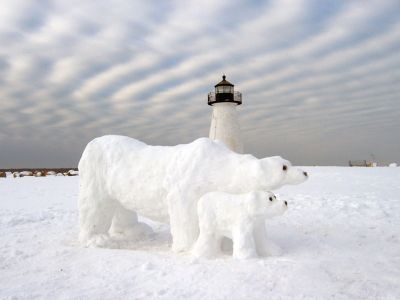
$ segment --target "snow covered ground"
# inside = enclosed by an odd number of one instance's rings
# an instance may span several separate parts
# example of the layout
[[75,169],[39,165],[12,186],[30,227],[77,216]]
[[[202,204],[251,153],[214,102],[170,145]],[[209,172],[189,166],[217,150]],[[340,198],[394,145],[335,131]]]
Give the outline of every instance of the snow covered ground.
[[242,261],[233,260],[227,255],[215,260],[196,260],[187,255],[177,255],[170,251],[171,236],[166,225],[145,221],[157,231],[151,239],[135,245],[126,244],[123,249],[102,249],[82,248],[77,244],[78,224],[77,207],[78,177],[14,178],[0,179],[0,299],[276,299],[400,299],[400,168],[304,167],[311,177],[307,182],[298,186],[287,186],[275,192],[288,201],[289,208],[286,214],[267,223],[269,238],[284,249],[282,256]]

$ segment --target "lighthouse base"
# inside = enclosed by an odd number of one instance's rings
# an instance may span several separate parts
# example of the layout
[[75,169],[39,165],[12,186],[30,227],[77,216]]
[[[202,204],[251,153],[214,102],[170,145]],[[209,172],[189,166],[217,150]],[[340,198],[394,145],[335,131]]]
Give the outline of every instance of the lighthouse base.
[[238,153],[243,153],[243,144],[241,139],[240,124],[239,126],[238,116],[235,103],[213,103],[213,108],[210,131],[209,137],[214,140],[219,140],[223,142],[227,147],[234,151]]

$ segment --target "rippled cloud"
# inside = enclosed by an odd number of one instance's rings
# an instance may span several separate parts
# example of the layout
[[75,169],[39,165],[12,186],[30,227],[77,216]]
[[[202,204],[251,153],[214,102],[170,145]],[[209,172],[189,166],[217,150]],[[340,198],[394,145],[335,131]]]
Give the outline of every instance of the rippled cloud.
[[105,134],[121,134],[131,136],[152,144],[171,144],[184,143],[208,134],[211,109],[206,103],[207,94],[224,72],[243,94],[243,105],[239,107],[241,124],[246,151],[258,156],[283,155],[297,164],[345,164],[350,159],[370,159],[372,153],[380,162],[400,161],[400,139],[396,138],[400,129],[400,4],[399,0],[361,1],[278,0],[270,1],[110,1],[42,1],[4,0],[0,12],[0,143],[0,167],[29,166],[75,166],[84,146],[91,138]]

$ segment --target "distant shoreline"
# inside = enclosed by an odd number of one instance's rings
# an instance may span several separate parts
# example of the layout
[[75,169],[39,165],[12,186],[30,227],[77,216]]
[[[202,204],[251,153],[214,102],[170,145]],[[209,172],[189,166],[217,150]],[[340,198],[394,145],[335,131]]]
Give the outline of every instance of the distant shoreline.
[[57,173],[64,173],[69,171],[70,170],[78,171],[78,168],[74,167],[76,168],[71,167],[73,168],[12,168],[0,169],[0,172],[12,172],[10,173],[18,172],[29,171],[33,172],[37,171],[44,172],[53,171]]

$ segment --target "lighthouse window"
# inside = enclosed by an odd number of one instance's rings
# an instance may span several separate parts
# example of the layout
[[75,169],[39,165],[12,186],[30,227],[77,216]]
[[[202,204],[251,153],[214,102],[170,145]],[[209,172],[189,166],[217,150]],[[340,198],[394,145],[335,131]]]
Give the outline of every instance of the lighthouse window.
[[231,86],[217,86],[216,89],[216,93],[233,93],[233,87]]
[[232,87],[230,86],[224,86],[224,93],[232,93]]

